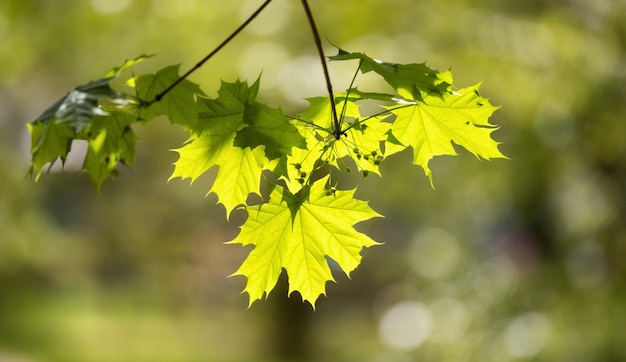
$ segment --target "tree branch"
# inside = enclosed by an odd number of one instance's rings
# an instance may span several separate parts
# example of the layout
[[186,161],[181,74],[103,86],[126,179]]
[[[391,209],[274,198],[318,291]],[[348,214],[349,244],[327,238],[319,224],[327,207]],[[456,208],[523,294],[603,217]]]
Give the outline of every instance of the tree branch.
[[264,9],[272,0],[267,0],[244,22],[229,36],[219,45],[199,62],[192,68],[179,78],[167,88],[160,93],[155,96],[154,100],[149,103],[152,103],[159,101],[172,89],[185,79],[191,74],[198,69],[207,61],[211,58],[217,53],[226,45],[232,40],[261,13]]
[[326,58],[324,54],[319,33],[309,6],[307,0],[302,0],[302,4],[304,8],[307,18],[312,30],[315,43],[320,59],[322,65],[328,92],[332,112],[333,122],[333,133],[336,139],[339,139],[342,134],[337,113],[333,91],[329,73],[326,62]]

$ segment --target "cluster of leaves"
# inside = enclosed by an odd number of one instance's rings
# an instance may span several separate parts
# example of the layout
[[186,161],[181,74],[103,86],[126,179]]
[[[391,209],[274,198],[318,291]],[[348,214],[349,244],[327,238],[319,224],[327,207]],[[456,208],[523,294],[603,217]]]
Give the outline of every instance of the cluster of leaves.
[[[249,215],[238,236],[229,243],[255,246],[235,274],[247,277],[246,291],[249,295],[251,304],[269,294],[284,268],[289,278],[290,292],[296,291],[313,306],[320,295],[325,294],[325,283],[334,280],[327,259],[333,259],[348,276],[360,263],[362,249],[378,243],[354,229],[354,224],[379,216],[366,202],[353,198],[355,190],[337,190],[337,174],[355,169],[363,175],[380,174],[379,166],[388,156],[412,147],[414,164],[421,166],[433,183],[428,161],[436,155],[456,155],[453,144],[460,145],[477,156],[486,159],[503,157],[491,135],[496,128],[487,121],[496,108],[480,95],[478,85],[462,89],[453,88],[452,73],[435,71],[424,64],[395,64],[375,60],[362,53],[351,53],[340,49],[337,55],[330,57],[331,61],[358,61],[357,74],[372,72],[382,77],[395,92],[391,94],[360,91],[354,85],[354,79],[345,93],[336,94],[332,105],[330,97],[310,98],[310,107],[295,118],[257,101],[259,79],[250,85],[246,82],[222,83],[216,98],[207,97],[197,84],[185,79],[180,81],[178,66],[167,67],[155,73],[131,77],[117,87],[119,75],[147,56],[138,57],[111,71],[102,79],[77,87],[53,105],[28,126],[33,140],[31,172],[38,180],[45,165],[65,160],[74,139],[88,142],[83,168],[98,189],[106,178],[115,176],[118,165],[133,165],[136,137],[131,126],[137,122],[146,122],[162,114],[189,132],[189,139],[176,152],[180,154],[171,177],[194,180],[212,168],[217,167],[217,176],[209,192],[215,193],[229,216],[234,209],[244,207]],[[376,102],[380,109],[373,114],[362,114],[360,105],[362,101]],[[250,195],[258,195],[262,203],[249,206]],[[269,195],[261,195],[261,182],[269,183]],[[337,109],[339,116],[336,123],[332,115]],[[163,94],[166,89],[178,81],[177,86]]]

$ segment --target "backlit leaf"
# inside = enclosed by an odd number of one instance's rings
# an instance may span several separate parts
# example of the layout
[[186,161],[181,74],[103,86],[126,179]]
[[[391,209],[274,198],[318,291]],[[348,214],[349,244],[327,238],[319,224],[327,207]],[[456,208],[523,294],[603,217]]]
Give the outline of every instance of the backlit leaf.
[[334,280],[328,262],[328,258],[332,259],[341,267],[342,271],[348,275],[361,263],[361,249],[378,244],[374,240],[354,229],[356,223],[380,216],[369,207],[366,202],[354,198],[354,190],[329,192],[323,187],[328,179],[322,179],[295,195],[280,186],[275,186],[268,203],[248,208],[249,215],[239,234],[231,243],[255,246],[241,266],[234,274],[245,276],[248,280],[244,291],[249,294],[250,304],[269,294],[274,287],[283,268],[289,277],[289,294],[296,291],[313,306],[320,295],[325,295],[325,283]]
[[[488,119],[497,108],[490,104],[488,100],[479,96],[478,85],[462,89],[457,92],[440,96],[430,96],[425,98],[423,102],[397,107],[388,107],[397,118],[391,127],[391,132],[394,138],[402,144],[413,148],[414,163],[422,167],[432,183],[432,173],[428,165],[429,160],[435,156],[442,155],[457,155],[452,143],[460,145],[477,156],[487,159],[505,157],[498,149],[498,143],[491,138],[491,133],[498,128],[489,123]],[[388,148],[392,149],[394,145],[390,143]]]
[[281,155],[291,153],[292,147],[305,147],[304,139],[297,130],[279,110],[270,108],[255,101],[258,88],[258,80],[250,87],[245,82],[223,83],[217,99],[199,98],[200,110],[199,118],[203,123],[182,148],[175,151],[181,156],[175,164],[175,169],[171,177],[190,178],[192,182],[203,173],[215,166],[219,167],[216,180],[209,192],[214,192],[229,214],[236,206],[245,204],[249,194],[260,194],[260,179],[262,171],[272,159],[278,159]]

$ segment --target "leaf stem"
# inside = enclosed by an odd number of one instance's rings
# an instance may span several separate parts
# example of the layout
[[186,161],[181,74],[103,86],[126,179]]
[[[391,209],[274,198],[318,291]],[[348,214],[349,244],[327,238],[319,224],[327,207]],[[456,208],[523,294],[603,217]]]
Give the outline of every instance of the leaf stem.
[[312,31],[315,43],[321,62],[329,96],[333,120],[333,133],[336,139],[339,139],[343,133],[341,130],[337,113],[333,91],[329,73],[326,62],[326,59],[323,50],[320,37],[311,11],[308,4],[307,0],[302,0],[302,4]]
[[354,122],[349,126],[343,130],[344,133],[356,126],[364,123],[370,119],[380,116],[384,114],[389,113],[397,109],[399,109],[407,107],[412,106],[411,104],[406,104],[408,105],[400,105],[397,107],[383,110],[383,111],[376,113],[365,118]]
[[230,35],[220,44],[192,68],[180,77],[173,83],[167,88],[160,93],[155,96],[154,100],[149,103],[152,103],[159,101],[171,90],[195,71],[200,68],[203,64],[211,58],[233,39],[246,27],[259,15],[272,0],[266,0],[259,8]]
[[291,118],[297,121],[302,122],[318,130],[326,132],[329,134],[334,134],[334,131],[331,130],[320,126],[312,122],[305,120],[299,118],[294,116],[288,116]]
[[363,61],[361,60],[360,59],[359,64],[359,65],[356,70],[346,93],[346,95],[342,109],[341,114],[341,118],[342,122],[345,118],[345,116],[347,109],[347,105],[349,98],[350,93],[352,89],[357,76],[360,69]]

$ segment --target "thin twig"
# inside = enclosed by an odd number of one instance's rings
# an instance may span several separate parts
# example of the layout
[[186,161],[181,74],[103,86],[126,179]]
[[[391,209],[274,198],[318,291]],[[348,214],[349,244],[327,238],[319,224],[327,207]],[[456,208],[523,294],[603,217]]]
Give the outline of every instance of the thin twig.
[[333,121],[333,133],[336,139],[340,138],[342,134],[337,114],[332,86],[328,69],[319,34],[312,14],[308,4],[307,0],[302,0],[302,4],[303,6],[313,33],[313,35],[322,66],[329,95]]
[[377,117],[387,113],[390,113],[395,110],[408,107],[413,106],[413,104],[408,104],[406,105],[398,105],[400,106],[394,108],[386,109],[380,112],[369,116],[363,119],[355,121],[352,124],[342,131],[345,133],[351,129],[355,127],[364,123],[369,120]]
[[151,103],[159,101],[172,89],[185,79],[191,74],[198,69],[207,61],[212,57],[239,34],[249,23],[257,17],[272,0],[267,0],[244,22],[228,37],[219,45],[199,62],[192,68],[179,78],[167,88],[157,95]]
[[342,121],[345,119],[345,115],[347,110],[347,106],[349,98],[350,93],[352,89],[357,76],[360,69],[363,61],[361,60],[360,59],[359,64],[359,65],[356,70],[352,79],[349,87],[346,93],[346,95],[340,116]]

